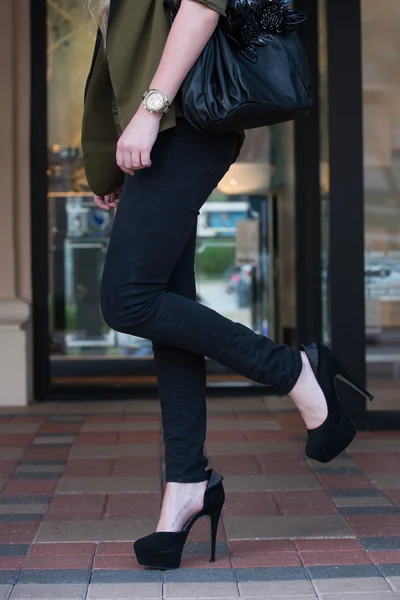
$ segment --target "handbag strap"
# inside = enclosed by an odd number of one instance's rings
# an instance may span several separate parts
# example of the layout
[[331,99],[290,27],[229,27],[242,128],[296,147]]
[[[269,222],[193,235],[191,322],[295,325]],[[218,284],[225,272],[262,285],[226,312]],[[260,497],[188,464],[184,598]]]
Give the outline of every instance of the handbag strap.
[[167,7],[170,11],[171,12],[171,16],[175,17],[178,11],[178,10],[175,5],[174,0],[164,0],[164,2]]

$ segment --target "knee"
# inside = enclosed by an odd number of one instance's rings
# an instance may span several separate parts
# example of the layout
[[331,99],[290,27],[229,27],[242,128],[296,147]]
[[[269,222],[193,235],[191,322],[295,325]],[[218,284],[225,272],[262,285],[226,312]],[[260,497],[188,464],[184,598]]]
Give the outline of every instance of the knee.
[[122,333],[132,333],[129,331],[127,331],[126,323],[124,323],[123,315],[121,311],[120,303],[117,297],[110,294],[105,294],[102,290],[101,299],[101,310],[104,322],[113,330]]
[[131,287],[126,292],[114,286],[107,287],[103,285],[101,291],[101,309],[104,321],[110,328],[118,332],[146,337],[147,329],[146,324],[151,318],[151,310],[155,304],[156,296],[152,294],[150,299],[149,294],[145,295]]

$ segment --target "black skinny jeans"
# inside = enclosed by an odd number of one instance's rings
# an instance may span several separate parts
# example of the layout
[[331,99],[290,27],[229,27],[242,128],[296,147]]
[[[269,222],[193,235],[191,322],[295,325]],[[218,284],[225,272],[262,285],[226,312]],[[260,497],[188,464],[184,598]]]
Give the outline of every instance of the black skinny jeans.
[[102,282],[101,303],[104,320],[115,330],[149,339],[153,344],[161,404],[167,481],[194,482],[206,480],[205,471],[208,464],[203,449],[206,432],[206,392],[205,355],[259,383],[273,385],[278,393],[286,394],[294,387],[301,370],[301,354],[284,345],[278,345],[266,337],[255,333],[242,324],[235,323],[196,301],[194,265],[197,219],[200,209],[233,162],[237,143],[236,134],[208,135],[198,133],[183,120],[178,120],[177,126],[160,134],[152,151],[152,166],[126,178],[115,219],[106,259]]

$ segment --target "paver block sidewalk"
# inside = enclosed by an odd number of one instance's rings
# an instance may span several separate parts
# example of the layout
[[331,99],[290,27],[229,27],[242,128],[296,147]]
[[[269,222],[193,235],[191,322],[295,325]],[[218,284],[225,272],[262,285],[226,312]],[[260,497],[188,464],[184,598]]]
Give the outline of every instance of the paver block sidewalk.
[[179,570],[163,572],[138,567],[133,550],[134,539],[155,530],[163,486],[163,450],[159,402],[153,400],[88,403],[40,404],[17,410],[1,408],[0,487],[0,600],[99,600],[236,598],[352,600],[400,600],[400,434],[391,432],[361,433],[345,453],[326,466],[304,458],[305,431],[301,419],[287,398],[217,398],[208,401],[209,427],[206,448],[211,466],[224,473],[227,498],[218,532],[216,563],[209,563],[209,522],[204,519],[194,525]]

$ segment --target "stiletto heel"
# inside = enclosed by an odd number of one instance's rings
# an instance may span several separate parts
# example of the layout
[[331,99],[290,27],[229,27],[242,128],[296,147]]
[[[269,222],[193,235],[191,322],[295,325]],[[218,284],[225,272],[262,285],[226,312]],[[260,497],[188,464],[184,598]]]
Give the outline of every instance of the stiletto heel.
[[356,382],[354,380],[344,369],[340,363],[336,359],[336,378],[342,380],[370,401],[374,401],[374,396]]
[[315,343],[302,346],[302,350],[306,352],[314,373],[326,399],[328,410],[328,415],[325,421],[316,429],[308,430],[308,434],[306,446],[306,453],[308,457],[323,463],[331,462],[338,454],[344,451],[354,438],[357,432],[356,426],[349,414],[341,402],[336,386],[336,380],[340,379],[370,400],[373,400],[373,396],[367,390],[360,386],[350,377],[339,363],[330,349],[323,345]]
[[156,532],[137,540],[134,544],[134,549],[139,565],[160,569],[175,569],[180,566],[183,550],[191,528],[198,519],[203,516],[209,516],[211,521],[211,555],[210,562],[214,562],[215,558],[216,540],[218,525],[225,499],[225,495],[222,482],[223,477],[211,469],[207,471],[208,481],[204,497],[203,509],[197,513],[186,522],[181,531],[177,532]]
[[216,544],[217,533],[218,525],[223,505],[221,504],[220,506],[216,506],[214,510],[210,514],[211,536],[211,551],[210,562],[215,562]]

